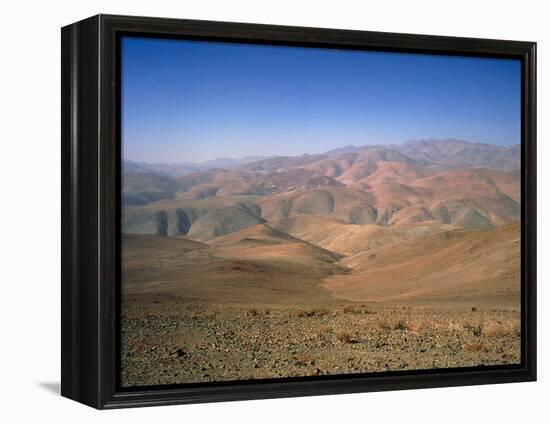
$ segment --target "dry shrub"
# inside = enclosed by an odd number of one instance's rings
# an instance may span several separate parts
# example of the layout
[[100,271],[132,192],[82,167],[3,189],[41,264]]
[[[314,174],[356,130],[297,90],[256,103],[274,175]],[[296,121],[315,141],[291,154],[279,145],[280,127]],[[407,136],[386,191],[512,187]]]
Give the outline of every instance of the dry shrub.
[[327,337],[332,334],[332,329],[329,327],[325,326],[320,328],[317,334],[318,338],[323,338]]
[[456,322],[451,319],[452,320],[449,320],[448,328],[450,331],[455,332],[461,331],[464,327],[460,323]]
[[351,305],[346,305],[343,309],[344,314],[345,313],[349,313],[362,314],[360,313],[367,314],[375,314],[376,312],[371,311],[367,309],[365,309],[367,305],[361,305],[358,307]]
[[385,318],[379,317],[377,320],[377,324],[380,329],[385,330],[390,330],[392,327],[389,321]]
[[403,320],[398,320],[394,325],[394,330],[407,330],[409,329],[409,325]]
[[512,332],[514,336],[521,336],[521,325],[519,321],[518,321],[515,320],[510,323],[510,327]]
[[315,308],[313,309],[307,310],[299,309],[296,314],[299,317],[305,317],[322,316],[326,315],[329,313],[328,309],[324,308]]
[[469,351],[472,352],[478,352],[485,349],[485,346],[483,342],[476,342],[472,343],[469,343],[464,345],[464,348]]
[[257,316],[259,313],[257,309],[256,308],[252,308],[248,310],[248,314],[251,316]]
[[472,306],[471,310],[472,312],[476,312],[477,311],[477,307],[473,306]]
[[483,335],[487,337],[503,337],[508,335],[513,332],[513,327],[505,325],[499,322],[491,321],[484,326],[483,331]]
[[343,330],[345,331],[341,331],[336,334],[337,339],[342,343],[350,343],[353,341],[352,336],[350,332]]
[[418,319],[409,322],[409,331],[416,333],[421,332],[419,331],[423,330],[426,325],[422,320]]
[[310,312],[312,315],[323,316],[328,314],[329,312],[330,311],[326,308],[318,308],[311,311]]
[[306,353],[302,353],[295,356],[296,363],[299,365],[305,365],[309,363],[313,358],[312,356]]
[[209,313],[203,312],[205,313],[197,312],[196,313],[192,313],[190,316],[190,318],[195,320],[202,319],[212,319],[216,318],[216,314],[211,312]]
[[475,323],[467,322],[465,323],[464,324],[464,329],[471,331],[471,332],[474,336],[479,337],[482,335],[483,331],[483,324],[484,323],[480,322]]

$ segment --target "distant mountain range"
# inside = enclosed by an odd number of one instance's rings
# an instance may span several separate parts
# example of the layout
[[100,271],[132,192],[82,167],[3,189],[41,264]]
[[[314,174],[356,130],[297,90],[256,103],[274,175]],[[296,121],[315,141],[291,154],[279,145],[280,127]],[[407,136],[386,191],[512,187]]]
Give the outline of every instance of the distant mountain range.
[[180,176],[195,172],[218,168],[223,169],[232,169],[241,165],[272,157],[273,156],[250,156],[242,158],[219,158],[200,163],[188,162],[164,163],[149,163],[132,161],[127,159],[123,161],[123,174],[146,173],[153,173],[166,176]]
[[332,150],[324,154],[330,156],[337,156],[342,154],[353,153],[374,149],[387,149],[397,151],[417,161],[427,164],[438,164],[453,167],[484,167],[503,170],[519,169],[520,163],[520,145],[505,146],[477,143],[454,139],[429,139],[427,140],[411,140],[399,145],[374,145],[357,147],[350,145]]
[[283,162],[290,163],[308,162],[314,159],[322,159],[355,153],[370,151],[386,152],[386,155],[402,154],[415,161],[427,166],[438,166],[442,169],[448,169],[470,167],[483,167],[500,170],[508,170],[519,169],[520,163],[520,145],[502,146],[488,144],[476,143],[453,139],[430,139],[428,140],[412,140],[399,145],[374,145],[356,146],[350,145],[334,149],[321,154],[290,157],[286,156],[250,156],[242,158],[219,158],[200,163],[188,162],[162,163],[152,163],[138,162],[127,159],[123,161],[123,174],[152,173],[165,176],[176,177],[192,173],[214,169],[235,169],[249,164],[246,168],[251,169],[268,165],[273,169],[277,168]]
[[[321,154],[306,154],[299,156],[280,156],[267,158],[219,159],[200,164],[146,164],[126,161],[123,185],[124,211],[123,232],[177,236],[185,235],[197,241],[203,241],[255,225],[266,223],[274,228],[283,228],[291,235],[295,236],[314,222],[321,228],[333,227],[343,231],[359,231],[354,226],[372,224],[384,227],[420,226],[477,229],[488,229],[519,221],[520,215],[520,146],[504,147],[449,139],[409,141],[401,145],[385,146],[348,146]],[[300,234],[300,238],[318,237]]]

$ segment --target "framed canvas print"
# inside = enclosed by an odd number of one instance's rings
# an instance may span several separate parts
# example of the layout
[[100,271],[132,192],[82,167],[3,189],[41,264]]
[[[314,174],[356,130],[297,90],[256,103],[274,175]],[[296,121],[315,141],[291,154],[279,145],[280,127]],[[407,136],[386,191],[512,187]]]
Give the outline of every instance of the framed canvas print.
[[536,380],[536,140],[535,43],[198,21],[98,15],[62,29],[62,395],[97,408],[105,408],[526,381]]

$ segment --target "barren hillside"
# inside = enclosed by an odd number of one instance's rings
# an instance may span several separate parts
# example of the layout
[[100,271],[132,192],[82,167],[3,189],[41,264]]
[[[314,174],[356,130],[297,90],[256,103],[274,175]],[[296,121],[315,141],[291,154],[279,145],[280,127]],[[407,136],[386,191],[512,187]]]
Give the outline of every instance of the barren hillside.
[[398,301],[419,300],[443,302],[450,301],[498,305],[502,304],[515,305],[519,302],[520,290],[519,280],[520,260],[520,233],[519,224],[513,224],[487,231],[465,230],[456,230],[413,238],[374,250],[358,253],[344,259],[341,264],[353,270],[350,275],[329,277],[321,286],[332,290],[337,297],[357,301]]

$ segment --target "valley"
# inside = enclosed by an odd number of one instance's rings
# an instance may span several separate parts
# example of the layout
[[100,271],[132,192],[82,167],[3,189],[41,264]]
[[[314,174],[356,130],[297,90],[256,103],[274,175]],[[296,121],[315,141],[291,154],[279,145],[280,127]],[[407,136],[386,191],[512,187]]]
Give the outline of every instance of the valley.
[[423,369],[518,363],[520,359],[520,254],[521,250],[519,148],[470,143],[457,140],[422,140],[393,146],[348,146],[321,154],[214,161],[212,165],[188,164],[171,167],[132,162],[124,167],[122,226],[122,251],[123,385],[130,386]]

